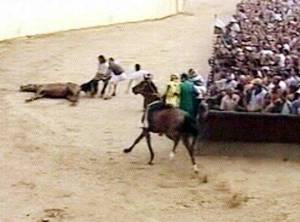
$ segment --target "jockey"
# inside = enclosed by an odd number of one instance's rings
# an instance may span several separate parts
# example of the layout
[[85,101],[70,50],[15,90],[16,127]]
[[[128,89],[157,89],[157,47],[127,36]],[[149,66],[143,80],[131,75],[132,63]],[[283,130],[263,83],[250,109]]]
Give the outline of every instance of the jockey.
[[149,73],[145,73],[143,77],[145,81],[146,80],[151,80],[151,82],[154,78],[153,74]]
[[181,75],[180,92],[180,101],[179,108],[184,111],[188,113],[191,117],[195,118],[196,116],[197,115],[195,105],[196,107],[196,97],[197,93],[193,83],[190,80],[189,82],[189,78],[188,74],[184,73]]
[[170,78],[170,82],[167,84],[167,88],[165,93],[164,95],[164,99],[166,104],[171,105],[174,107],[178,107],[179,105],[179,99],[180,89],[179,85],[180,85],[179,81],[179,77],[175,74],[171,74]]

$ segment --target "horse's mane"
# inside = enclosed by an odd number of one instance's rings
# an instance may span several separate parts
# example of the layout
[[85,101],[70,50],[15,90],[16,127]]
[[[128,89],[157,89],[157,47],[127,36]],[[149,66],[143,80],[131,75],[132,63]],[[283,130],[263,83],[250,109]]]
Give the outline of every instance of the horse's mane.
[[164,108],[167,109],[173,109],[175,107],[172,105],[164,103]]

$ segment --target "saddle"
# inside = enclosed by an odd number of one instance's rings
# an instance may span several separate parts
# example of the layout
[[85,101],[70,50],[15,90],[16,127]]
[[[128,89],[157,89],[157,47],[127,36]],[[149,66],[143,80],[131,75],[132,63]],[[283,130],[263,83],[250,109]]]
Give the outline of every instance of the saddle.
[[142,119],[142,122],[145,128],[147,128],[151,129],[151,124],[153,121],[153,119],[154,113],[162,110],[167,109],[173,108],[173,106],[168,104],[165,104],[163,101],[159,100],[157,101],[155,101],[148,105],[145,111],[144,115]]

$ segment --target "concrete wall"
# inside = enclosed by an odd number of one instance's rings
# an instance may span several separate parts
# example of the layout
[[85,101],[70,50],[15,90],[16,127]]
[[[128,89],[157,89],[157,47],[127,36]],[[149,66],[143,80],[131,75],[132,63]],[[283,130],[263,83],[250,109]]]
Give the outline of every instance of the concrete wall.
[[184,0],[1,0],[0,15],[0,40],[29,35],[42,34],[66,30],[105,25],[119,23],[161,18],[178,12],[182,10]]

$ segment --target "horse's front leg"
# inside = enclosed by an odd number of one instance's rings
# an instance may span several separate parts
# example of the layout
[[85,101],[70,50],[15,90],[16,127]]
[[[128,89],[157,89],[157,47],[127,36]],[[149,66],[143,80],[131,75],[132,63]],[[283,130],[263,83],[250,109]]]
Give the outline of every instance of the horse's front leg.
[[176,133],[177,134],[172,133],[174,134],[168,134],[167,132],[166,136],[174,142],[173,148],[169,155],[170,160],[173,160],[175,158],[176,150],[180,141],[180,137],[181,137],[180,135]]
[[150,161],[148,163],[149,165],[153,165],[154,155],[153,149],[151,143],[151,137],[150,132],[146,130],[145,133],[146,131],[146,139],[148,147],[150,154]]
[[44,97],[44,95],[40,93],[36,93],[33,97],[30,98],[25,100],[26,103],[31,102],[35,100],[37,100]]
[[65,98],[71,102],[71,106],[76,106],[79,100],[79,96],[75,95],[69,95]]
[[143,129],[142,133],[138,136],[134,142],[129,148],[125,149],[124,148],[124,153],[128,153],[132,152],[133,148],[145,137],[145,129]]

